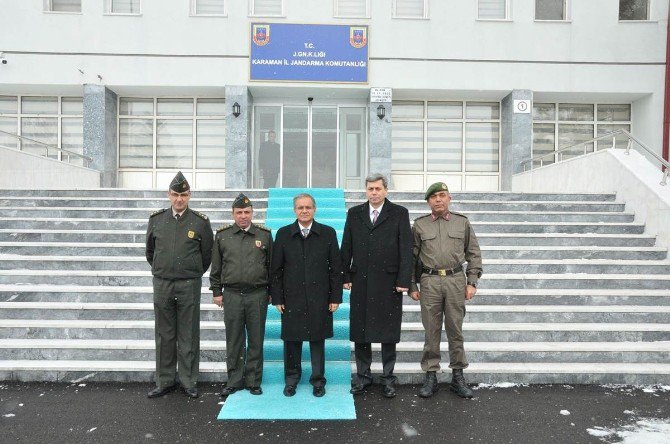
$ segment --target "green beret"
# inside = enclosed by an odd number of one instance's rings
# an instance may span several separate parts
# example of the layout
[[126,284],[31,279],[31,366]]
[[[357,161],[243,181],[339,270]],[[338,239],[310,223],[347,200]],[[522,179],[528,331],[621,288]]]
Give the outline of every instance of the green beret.
[[232,208],[246,208],[252,206],[252,204],[248,197],[246,196],[242,193],[240,193],[235,199],[232,204]]
[[441,182],[437,182],[430,185],[425,194],[425,200],[428,200],[430,196],[437,192],[444,191],[448,193],[449,193],[448,187],[445,183]]
[[170,185],[169,189],[178,193],[182,193],[190,190],[190,186],[188,182],[180,170],[173,179]]

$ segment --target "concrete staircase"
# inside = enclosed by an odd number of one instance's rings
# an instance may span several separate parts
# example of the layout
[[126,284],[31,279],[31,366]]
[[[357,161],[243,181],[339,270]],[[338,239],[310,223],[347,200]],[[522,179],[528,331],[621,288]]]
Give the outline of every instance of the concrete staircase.
[[[670,265],[666,249],[655,245],[655,241],[613,195],[569,194],[454,193],[453,209],[469,215],[482,246],[485,274],[476,298],[469,304],[465,327],[466,349],[471,365],[466,374],[471,382],[629,383],[634,384],[668,383],[670,379]],[[144,258],[144,233],[149,213],[168,204],[164,191],[100,190],[54,191],[0,190],[0,380],[152,380],[154,366],[153,317],[150,269]],[[203,287],[201,364],[202,380],[225,379],[225,334],[222,311],[210,303],[210,292]],[[419,365],[423,340],[419,306],[407,297],[397,372],[402,382],[418,382],[423,378]],[[190,206],[209,215],[213,228],[231,222],[230,206],[238,191],[195,192]],[[420,193],[390,192],[390,200],[408,207],[412,219],[428,212]],[[264,222],[267,191],[246,192],[255,203],[255,221]],[[365,200],[361,191],[346,193],[349,207]],[[448,363],[446,337],[442,355]],[[439,377],[450,380],[448,370]]]

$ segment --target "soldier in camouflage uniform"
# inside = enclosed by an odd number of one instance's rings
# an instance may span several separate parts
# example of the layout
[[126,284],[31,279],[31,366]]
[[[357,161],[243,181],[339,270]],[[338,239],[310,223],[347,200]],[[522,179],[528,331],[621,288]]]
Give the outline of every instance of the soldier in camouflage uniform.
[[226,358],[228,381],[221,394],[225,397],[247,387],[253,395],[262,395],[261,385],[263,369],[263,345],[269,295],[269,271],[272,249],[272,237],[269,229],[252,223],[253,211],[252,203],[244,194],[240,194],[233,203],[232,208],[235,223],[218,229],[215,238],[212,255],[212,269],[210,275],[211,290],[213,291],[213,302],[224,309],[224,319],[226,330]]
[[157,211],[150,216],[146,237],[146,259],[152,267],[154,296],[156,355],[156,388],[148,393],[148,397],[153,398],[163,396],[178,387],[176,376],[178,361],[179,379],[188,397],[198,398],[197,382],[199,370],[200,324],[200,300],[203,275],[210,266],[213,239],[213,235],[209,219],[206,215],[190,209],[188,205],[191,195],[190,186],[180,171],[171,182],[168,192],[171,207]]
[[[462,328],[465,311],[465,301],[473,298],[477,290],[477,283],[482,273],[482,262],[480,249],[474,231],[465,215],[449,211],[448,207],[451,197],[446,184],[439,182],[428,187],[425,197],[431,209],[431,214],[416,219],[413,226],[415,271],[412,286],[411,297],[421,303],[422,322],[425,330],[425,342],[421,365],[426,374],[425,381],[419,393],[421,397],[428,398],[438,390],[436,371],[440,370],[440,347],[441,327],[443,320],[448,339],[450,360],[449,366],[453,372],[451,388],[459,397],[471,398],[473,393],[464,379],[463,370],[469,366],[464,353]],[[463,266],[466,261],[467,267],[464,273]]]

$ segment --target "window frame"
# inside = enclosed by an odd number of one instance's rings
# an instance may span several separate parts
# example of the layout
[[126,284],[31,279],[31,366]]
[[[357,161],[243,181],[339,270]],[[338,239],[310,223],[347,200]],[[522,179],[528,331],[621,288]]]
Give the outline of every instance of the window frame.
[[533,0],[533,16],[535,22],[544,23],[572,23],[571,10],[571,0],[563,0],[564,19],[537,19],[537,0]]
[[285,0],[281,0],[281,13],[278,15],[260,14],[256,13],[254,8],[255,4],[255,0],[249,0],[249,12],[248,17],[265,17],[286,18],[286,5]]
[[365,15],[361,16],[356,15],[348,16],[339,14],[338,7],[339,0],[333,0],[333,18],[340,19],[371,19],[371,0],[364,0],[366,4],[366,10]]
[[223,8],[224,12],[219,14],[209,14],[197,13],[197,0],[189,0],[189,16],[192,17],[228,17],[228,0],[224,0],[224,6]]
[[480,0],[477,0],[475,5],[476,9],[475,13],[477,18],[476,17],[476,21],[491,22],[509,22],[513,21],[512,18],[512,9],[511,4],[512,0],[505,0],[505,18],[499,19],[501,18],[481,18],[479,15],[479,4]]
[[120,13],[112,12],[112,5],[114,0],[105,0],[104,11],[103,15],[108,16],[122,16],[135,17],[143,15],[142,6],[142,0],[138,0],[139,8],[139,12],[135,13]]
[[79,11],[53,11],[53,0],[44,0],[43,5],[43,13],[50,14],[61,14],[78,15],[82,15],[82,0],[80,0],[79,7]]
[[423,0],[423,11],[424,13],[422,17],[400,16],[397,15],[397,0],[393,0],[392,5],[392,13],[391,18],[394,19],[420,20],[430,20],[429,5],[429,0]]
[[619,5],[617,18],[619,23],[647,23],[651,22],[654,23],[658,20],[652,20],[652,6],[653,0],[647,0],[647,15],[646,19],[621,19],[621,14],[620,3]]

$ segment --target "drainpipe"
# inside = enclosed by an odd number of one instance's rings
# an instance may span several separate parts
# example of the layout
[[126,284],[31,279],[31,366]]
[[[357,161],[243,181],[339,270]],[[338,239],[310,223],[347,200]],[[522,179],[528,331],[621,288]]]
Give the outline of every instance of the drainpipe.
[[663,137],[662,156],[667,162],[669,159],[670,125],[670,8],[668,14],[668,21],[666,35],[666,60],[665,83],[664,111],[663,126]]

